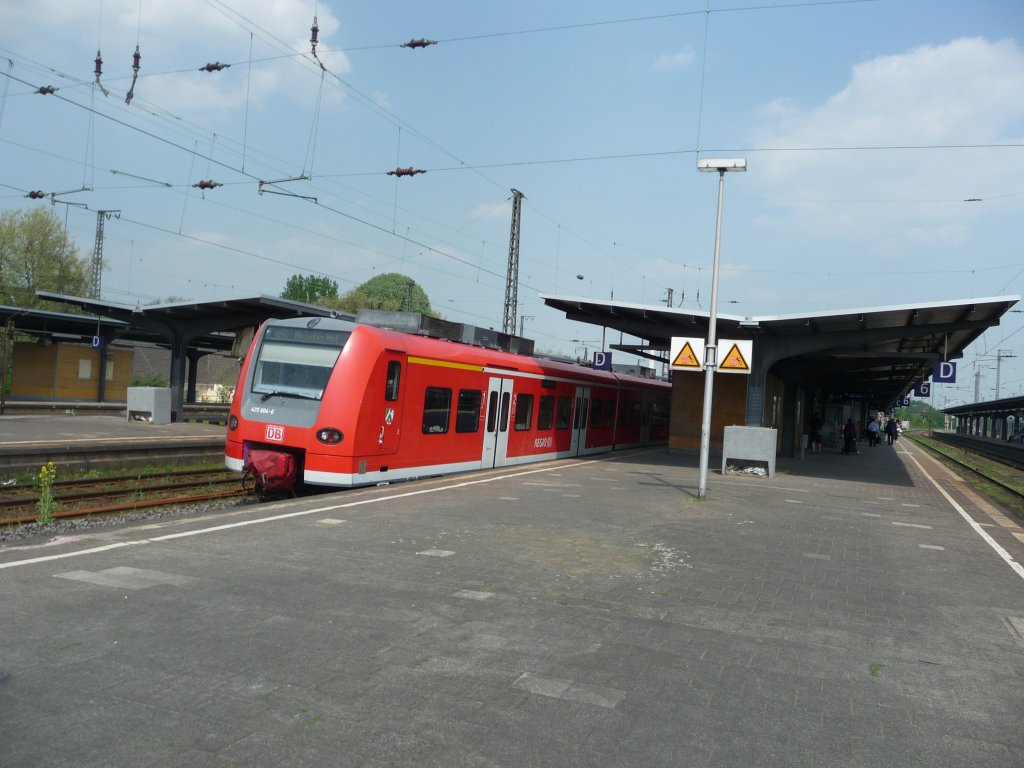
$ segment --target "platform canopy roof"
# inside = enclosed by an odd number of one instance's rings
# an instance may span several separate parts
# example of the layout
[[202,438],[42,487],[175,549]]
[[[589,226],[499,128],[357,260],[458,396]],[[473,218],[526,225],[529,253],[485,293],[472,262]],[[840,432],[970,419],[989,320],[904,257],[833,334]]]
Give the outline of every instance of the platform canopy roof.
[[53,338],[76,334],[81,342],[94,336],[104,336],[101,348],[114,339],[151,342],[167,346],[171,352],[170,381],[172,418],[181,419],[186,396],[194,397],[194,365],[190,367],[187,378],[186,361],[215,351],[230,350],[244,355],[244,329],[253,329],[268,318],[338,316],[330,309],[265,295],[198,302],[191,301],[149,305],[128,305],[37,290],[36,295],[43,300],[76,307],[88,314],[80,315],[48,312],[32,309],[16,309],[5,318],[0,308],[0,318],[11,321],[17,330]]
[[333,311],[318,306],[265,295],[198,302],[191,301],[149,305],[129,305],[37,290],[37,296],[44,300],[76,307],[88,315],[0,307],[0,320],[17,314],[15,322],[19,331],[59,338],[86,341],[94,335],[127,340],[169,344],[176,335],[190,337],[192,347],[206,347],[216,350],[232,349],[236,331],[256,326],[270,317],[330,316]]
[[[998,325],[1002,316],[1020,300],[1017,295],[936,302],[926,302],[793,314],[756,316],[717,314],[716,330],[718,339],[754,339],[756,354],[769,354],[772,372],[801,381],[805,387],[819,388],[827,393],[860,395],[883,407],[907,393],[918,382],[929,378],[933,362],[959,359],[967,347],[989,328]],[[672,337],[707,338],[710,312],[554,295],[540,295],[547,306],[564,312],[567,318],[637,337],[643,342],[611,344],[609,348],[643,356],[667,363]]]

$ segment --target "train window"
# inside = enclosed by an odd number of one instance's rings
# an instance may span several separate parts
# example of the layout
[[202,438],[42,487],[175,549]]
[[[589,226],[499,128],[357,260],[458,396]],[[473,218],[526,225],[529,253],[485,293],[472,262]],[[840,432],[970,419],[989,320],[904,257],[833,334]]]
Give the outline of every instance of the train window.
[[640,424],[640,415],[641,405],[639,401],[630,401],[621,404],[619,417],[619,426],[636,426]]
[[604,428],[609,429],[614,426],[615,408],[615,402],[612,400],[607,400],[605,403],[603,425]]
[[452,391],[448,388],[428,387],[425,393],[422,432],[426,434],[442,434],[448,432]]
[[455,432],[460,433],[468,433],[477,432],[479,428],[480,414],[482,399],[482,393],[478,390],[459,390]]
[[510,408],[510,402],[511,392],[503,392],[501,400],[501,409],[499,423],[499,432],[506,432],[508,427],[509,414]]
[[575,430],[580,428],[581,420],[581,414],[583,410],[583,399],[580,397],[576,397],[573,421],[573,429]]
[[554,396],[548,395],[544,395],[540,397],[538,408],[537,427],[538,430],[546,430],[552,428],[554,420]]
[[589,424],[590,428],[599,428],[601,425],[601,420],[603,401],[594,399],[591,406],[590,420]]
[[348,334],[342,335],[315,336],[312,343],[279,334],[272,338],[270,330],[280,331],[280,328],[271,327],[262,342],[257,355],[252,388],[254,394],[270,394],[320,400]]
[[388,363],[387,375],[385,389],[385,401],[398,401],[401,367],[401,362],[394,360]]
[[525,431],[531,429],[534,398],[533,394],[521,394],[517,396],[514,426],[515,431]]
[[564,396],[560,396],[557,403],[556,420],[556,429],[566,429],[570,426],[572,409],[572,398]]
[[664,425],[669,423],[669,412],[668,405],[664,400],[660,399],[653,403],[651,424],[660,425]]
[[487,420],[486,431],[489,433],[494,433],[496,428],[497,405],[498,401],[498,392],[492,391],[489,395],[487,414]]

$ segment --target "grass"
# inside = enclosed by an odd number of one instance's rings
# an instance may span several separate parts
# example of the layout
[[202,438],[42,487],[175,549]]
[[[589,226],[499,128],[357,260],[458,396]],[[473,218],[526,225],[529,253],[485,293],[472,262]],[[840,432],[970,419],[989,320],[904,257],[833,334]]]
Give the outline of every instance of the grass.
[[[198,471],[224,468],[223,460],[213,460],[206,462],[184,463],[176,463],[160,465],[129,466],[112,468],[93,468],[75,471],[62,467],[59,463],[55,464],[60,471],[60,481],[79,480],[101,480],[109,478],[122,478],[128,475],[165,474],[170,472],[189,471]],[[14,476],[17,486],[35,486],[38,482],[38,474],[25,472]]]
[[[975,491],[1019,520],[1024,521],[1024,496],[1018,496],[1011,491],[972,472],[963,468],[964,464],[997,479],[1024,495],[1024,472],[994,460],[968,452],[922,435],[915,434],[912,439],[918,444],[927,449],[936,459],[956,473]],[[957,458],[950,458],[949,453]]]

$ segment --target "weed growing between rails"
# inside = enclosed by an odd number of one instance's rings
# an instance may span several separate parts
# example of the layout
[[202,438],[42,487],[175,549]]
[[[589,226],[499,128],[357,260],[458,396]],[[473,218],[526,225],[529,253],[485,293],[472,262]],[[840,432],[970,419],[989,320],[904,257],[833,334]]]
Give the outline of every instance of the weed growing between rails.
[[37,503],[38,516],[37,521],[45,524],[54,523],[54,513],[57,506],[53,492],[53,483],[57,473],[56,465],[51,461],[41,467],[37,478],[40,489],[40,497]]

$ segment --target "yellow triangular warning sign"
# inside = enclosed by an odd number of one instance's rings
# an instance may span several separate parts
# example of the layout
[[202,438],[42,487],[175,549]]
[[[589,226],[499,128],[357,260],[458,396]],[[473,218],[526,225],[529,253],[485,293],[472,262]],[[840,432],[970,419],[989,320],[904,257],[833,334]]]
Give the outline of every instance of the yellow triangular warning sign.
[[749,366],[737,344],[734,343],[728,353],[723,360],[719,368],[723,370],[744,371],[749,370]]
[[700,363],[689,342],[686,342],[672,363],[672,366],[680,367],[701,368]]

